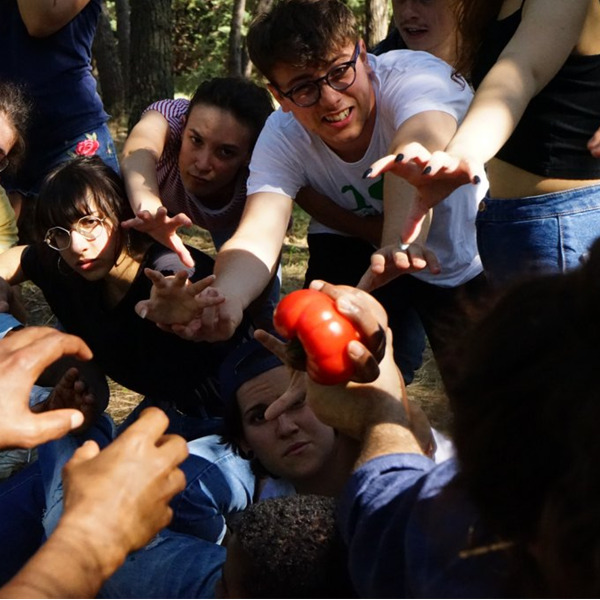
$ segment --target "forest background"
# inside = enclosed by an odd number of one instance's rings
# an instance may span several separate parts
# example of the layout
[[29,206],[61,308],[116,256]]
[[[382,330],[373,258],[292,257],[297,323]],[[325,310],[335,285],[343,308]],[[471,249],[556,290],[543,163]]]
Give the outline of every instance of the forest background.
[[[245,37],[248,26],[254,16],[269,8],[275,0],[105,0],[93,48],[94,67],[104,105],[111,116],[110,124],[119,151],[125,138],[146,107],[156,100],[178,96],[190,96],[201,81],[214,76],[241,75],[263,83],[249,62],[245,49]],[[423,364],[409,390],[410,398],[420,404],[435,426],[444,431],[449,430],[449,411],[435,362],[428,348]],[[287,236],[283,252],[283,294],[302,287],[308,254],[306,243],[307,216],[297,206],[294,210],[294,226]],[[387,35],[391,24],[391,3],[387,0],[347,0],[346,4],[355,12],[368,47],[372,47]],[[110,381],[111,395],[109,411],[118,423],[140,402],[140,396]],[[36,324],[52,324],[53,318],[39,290],[31,284],[27,284],[24,297],[30,316],[30,322]],[[185,241],[212,255],[214,248],[208,234],[196,226],[181,231]]]

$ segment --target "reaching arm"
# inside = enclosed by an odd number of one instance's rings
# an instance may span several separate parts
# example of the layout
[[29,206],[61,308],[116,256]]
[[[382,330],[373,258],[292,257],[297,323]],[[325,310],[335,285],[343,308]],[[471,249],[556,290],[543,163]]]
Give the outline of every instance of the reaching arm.
[[0,342],[0,447],[34,447],[42,443],[62,436],[81,425],[85,419],[80,411],[72,409],[53,410],[48,412],[37,414],[32,413],[29,407],[29,394],[34,383],[46,367],[65,355],[72,355],[82,360],[90,360],[91,352],[81,339],[44,327],[27,327],[8,336]]
[[176,467],[187,455],[187,446],[180,436],[163,435],[169,421],[161,410],[148,408],[124,433],[101,452],[95,442],[89,441],[79,448],[63,470],[64,494],[64,513],[57,527],[43,546],[16,576],[0,590],[0,597],[47,598],[90,598],[95,596],[101,585],[124,561],[128,553],[143,546],[152,536],[169,523],[173,513],[168,504],[172,497],[185,488],[185,475]]
[[33,37],[43,38],[51,35],[59,30],[66,25],[74,18],[89,4],[90,0],[17,0],[18,5],[21,16],[29,34]]
[[517,30],[480,86],[463,122],[447,148],[447,152],[463,159],[472,159],[483,164],[493,157],[511,135],[529,102],[556,74],[576,46],[582,30],[590,0],[528,0],[523,7],[522,20]]
[[[421,176],[421,169],[411,161],[404,164],[401,177],[394,173],[387,173],[384,182],[384,220],[381,249],[373,255],[370,269],[361,280],[359,287],[368,290],[381,286],[400,274],[427,269],[434,274],[440,272],[440,266],[434,254],[425,247],[431,220],[431,210],[423,200],[421,190],[413,185],[414,179]],[[456,120],[451,114],[438,111],[425,111],[410,118],[399,127],[390,146],[390,155],[394,157],[410,143],[417,143],[432,152],[444,148],[456,130]],[[419,227],[411,236],[405,236],[405,232],[414,220],[414,214],[419,216]],[[405,250],[398,245],[403,243],[409,244]],[[400,169],[401,160],[395,163]]]
[[315,191],[311,188],[302,188],[298,193],[295,199],[296,203],[306,212],[320,223],[331,228],[364,240],[378,247],[381,241],[383,219],[381,215],[361,217],[335,203],[328,197]]
[[432,152],[420,143],[409,144],[402,149],[403,159],[397,163],[393,154],[373,163],[373,176],[389,170],[403,177],[412,164],[412,182],[420,191],[420,206],[411,215],[403,234],[409,237],[415,235],[420,221],[430,208],[443,200],[453,189],[470,182],[476,184],[484,179],[484,164],[492,158],[509,138],[530,101],[555,75],[577,45],[590,4],[589,0],[529,0],[524,5],[521,23],[495,64],[479,86],[465,118],[443,151]]
[[156,171],[158,161],[163,153],[169,134],[169,125],[164,116],[157,111],[152,110],[145,113],[132,130],[125,143],[121,163],[122,172],[127,192],[135,218],[123,222],[124,228],[134,228],[147,233],[164,245],[174,250],[186,266],[194,266],[193,259],[176,232],[179,227],[191,225],[191,221],[183,212],[170,219],[161,201]]
[[254,299],[258,297],[269,283],[277,268],[280,253],[291,214],[293,202],[289,197],[274,193],[256,193],[248,197],[243,215],[237,230],[232,238],[226,242],[217,255],[215,266],[216,280],[210,289],[215,290],[226,300],[216,306],[203,309],[201,319],[192,325],[191,330],[177,332],[184,337],[209,341],[218,341],[230,338],[242,320],[243,312]]

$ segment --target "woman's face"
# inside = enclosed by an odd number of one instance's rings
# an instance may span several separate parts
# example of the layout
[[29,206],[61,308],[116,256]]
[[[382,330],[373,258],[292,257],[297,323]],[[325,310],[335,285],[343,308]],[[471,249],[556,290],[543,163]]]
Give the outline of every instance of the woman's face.
[[277,419],[270,421],[264,420],[264,412],[288,387],[290,380],[289,371],[283,366],[279,366],[260,375],[242,385],[237,392],[237,396],[245,439],[239,443],[245,452],[252,451],[261,464],[272,474],[288,479],[293,483],[315,477],[332,458],[335,450],[336,437],[333,429],[318,420],[304,399],[286,411]]
[[454,61],[455,47],[456,23],[451,0],[393,0],[393,12],[395,24],[408,48],[415,50],[426,51],[448,62]]
[[190,113],[182,135],[178,164],[183,184],[187,192],[199,198],[217,195],[233,183],[240,169],[249,162],[251,151],[251,129],[240,122],[228,111],[212,106],[199,104],[195,106]]
[[5,113],[0,112],[0,164],[2,164],[12,149],[17,139],[17,135],[15,130],[4,114]]
[[[98,281],[104,279],[114,266],[117,258],[120,241],[120,233],[112,224],[97,208],[91,200],[88,204],[91,213],[70,224],[70,228],[64,227],[57,227],[47,230],[46,238],[51,240],[54,246],[60,247],[69,246],[59,252],[61,257],[70,268],[88,281]],[[70,237],[66,236],[68,230]]]

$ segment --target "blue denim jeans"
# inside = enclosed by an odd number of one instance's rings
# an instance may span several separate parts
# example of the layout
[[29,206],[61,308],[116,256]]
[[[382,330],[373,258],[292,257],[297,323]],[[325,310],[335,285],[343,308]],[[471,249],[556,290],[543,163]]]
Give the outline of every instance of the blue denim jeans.
[[37,550],[46,537],[53,531],[62,513],[63,503],[62,468],[71,457],[76,448],[87,439],[94,439],[102,449],[114,438],[114,429],[112,421],[107,415],[103,415],[92,428],[82,436],[67,435],[59,440],[41,445],[38,449],[39,459],[0,484],[0,585],[6,583],[25,563]]
[[501,286],[528,276],[545,273],[560,273],[573,269],[584,261],[591,246],[600,233],[600,184],[566,191],[516,199],[486,198],[481,202],[477,219],[477,235],[479,251],[485,271],[492,285]]
[[180,465],[186,476],[187,485],[185,490],[176,496],[171,504],[174,511],[174,516],[169,528],[173,530],[193,535],[212,542],[221,543],[225,534],[227,517],[243,510],[252,503],[255,492],[256,479],[251,470],[249,461],[242,458],[227,446],[220,443],[220,437],[216,435],[209,435],[187,444],[191,455]]
[[73,139],[65,140],[63,144],[56,147],[46,155],[34,156],[28,155],[26,160],[19,172],[14,176],[3,177],[3,184],[7,192],[20,192],[24,197],[37,196],[44,177],[56,166],[78,155],[97,155],[116,172],[120,174],[120,169],[117,152],[108,127],[105,123],[88,132],[83,132]]

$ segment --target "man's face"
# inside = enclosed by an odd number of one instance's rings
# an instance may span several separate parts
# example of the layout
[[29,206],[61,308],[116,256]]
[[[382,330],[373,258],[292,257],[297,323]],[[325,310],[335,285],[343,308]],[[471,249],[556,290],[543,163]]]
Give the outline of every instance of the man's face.
[[393,11],[395,24],[408,48],[415,50],[427,51],[450,63],[454,60],[456,23],[450,0],[393,0]]
[[304,399],[296,403],[276,419],[268,421],[264,419],[264,413],[268,406],[285,392],[290,382],[290,374],[284,366],[278,366],[248,381],[240,387],[237,393],[238,404],[241,416],[244,439],[239,442],[245,452],[252,451],[261,464],[272,474],[288,479],[294,485],[318,478],[333,457],[336,443],[336,437],[332,428],[319,421]]
[[367,149],[371,139],[375,118],[375,97],[370,77],[370,68],[367,61],[364,45],[360,42],[358,57],[356,63],[356,78],[353,84],[343,91],[336,91],[324,81],[320,83],[320,98],[314,105],[307,107],[298,106],[280,93],[288,92],[297,85],[322,77],[339,64],[351,60],[355,49],[355,43],[350,41],[343,47],[333,50],[327,58],[327,68],[296,68],[285,63],[279,63],[273,68],[271,90],[284,112],[292,112],[297,121],[309,131],[317,135],[335,152],[344,160],[353,161],[360,159]]

